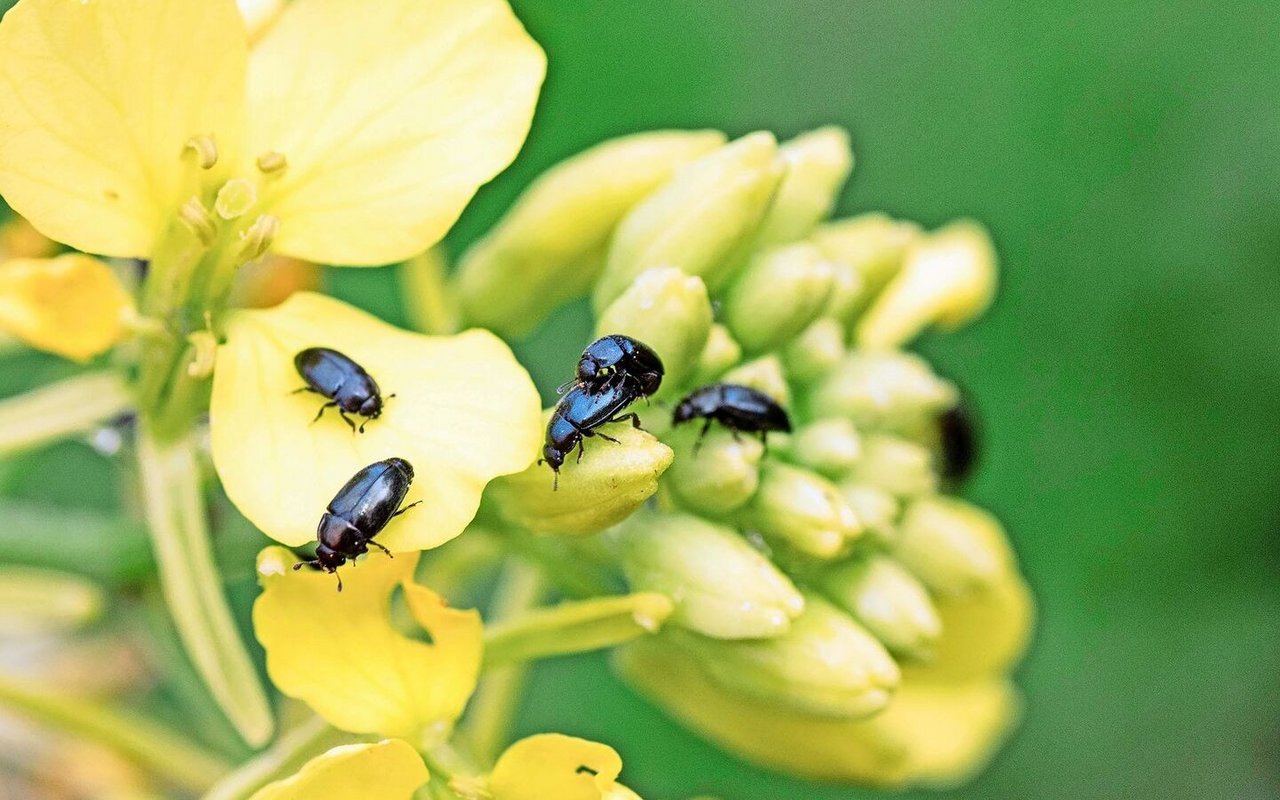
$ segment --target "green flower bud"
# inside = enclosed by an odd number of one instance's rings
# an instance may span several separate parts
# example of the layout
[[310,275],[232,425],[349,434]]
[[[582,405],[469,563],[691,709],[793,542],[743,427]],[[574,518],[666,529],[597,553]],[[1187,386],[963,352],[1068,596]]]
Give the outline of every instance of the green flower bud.
[[1013,555],[1000,523],[986,511],[958,499],[938,496],[918,498],[907,507],[900,525],[900,537],[894,556],[932,590],[944,595],[961,595],[989,588],[1013,571]]
[[898,540],[898,531],[897,526],[901,511],[901,504],[895,495],[880,487],[846,480],[839,487],[841,492],[869,533],[881,546],[892,547]]
[[616,444],[595,437],[586,441],[584,454],[580,464],[571,453],[561,468],[557,490],[553,490],[553,473],[546,465],[534,464],[522,472],[495,480],[488,487],[485,497],[507,521],[536,532],[575,535],[591,534],[612,526],[626,518],[656,492],[659,478],[672,462],[673,451],[649,434],[625,422],[605,426],[604,432],[620,441]]
[[851,614],[887,647],[894,654],[922,657],[929,655],[942,630],[939,614],[923,585],[907,570],[890,558],[876,555],[862,560],[854,560],[835,566],[821,577],[819,582],[829,599]]
[[852,468],[862,456],[861,438],[853,424],[844,418],[832,417],[812,422],[799,429],[792,437],[790,443],[790,455],[795,461],[828,477],[838,477]]
[[618,138],[598,145],[560,163],[531,184],[495,228],[463,254],[458,273],[458,294],[469,320],[513,338],[528,333],[561,304],[586,293],[603,268],[608,239],[629,209],[671,178],[678,168],[718,148],[726,139],[717,131],[656,131]]
[[843,308],[832,310],[832,315],[846,320],[866,306],[901,268],[907,248],[920,235],[919,227],[913,223],[894,220],[881,213],[870,213],[851,218],[830,222],[818,227],[809,239],[830,259],[851,269],[856,281],[852,277],[846,280],[846,286],[858,285],[859,290],[856,295],[843,297]]
[[718,323],[713,323],[706,344],[700,357],[693,381],[694,385],[701,385],[715,381],[727,370],[740,361],[742,357],[742,349],[725,327]]
[[728,291],[723,308],[723,320],[747,352],[754,353],[768,351],[792,338],[815,320],[825,307],[831,289],[833,276],[832,268],[816,247],[805,242],[768,249],[756,255]]
[[593,301],[597,311],[604,308],[626,289],[639,274],[654,267],[677,267],[688,274],[701,276],[712,292],[719,290],[739,262],[740,253],[749,243],[771,201],[784,169],[774,137],[765,131],[745,136],[680,169],[671,180],[648,196],[624,217],[610,245],[605,269],[596,285]]
[[637,277],[630,287],[607,307],[597,320],[597,335],[624,334],[634,337],[654,349],[664,363],[665,375],[658,397],[667,396],[677,391],[693,373],[706,346],[712,323],[712,309],[702,279],[689,276],[674,267],[648,270]]
[[769,704],[827,717],[851,718],[868,716],[885,708],[900,680],[900,669],[881,643],[848,615],[820,597],[808,594],[804,595],[804,612],[792,621],[787,633],[770,639],[726,641],[707,638],[672,629],[665,633],[676,645],[694,654],[703,669],[714,682]]
[[822,220],[830,214],[852,169],[854,160],[847,131],[835,126],[826,126],[803,134],[781,145],[779,152],[787,167],[787,171],[778,188],[777,194],[761,225],[756,245],[763,246],[797,241],[805,236]]
[[721,379],[724,382],[748,386],[766,394],[785,408],[789,408],[793,402],[781,361],[773,354],[740,365],[724,374]]
[[783,356],[788,376],[799,383],[810,383],[835,368],[845,356],[845,333],[842,325],[833,318],[825,317],[813,323],[785,348]]
[[735,438],[729,430],[711,429],[695,451],[702,424],[688,423],[672,430],[665,438],[677,455],[664,483],[672,498],[682,506],[696,512],[720,517],[740,508],[750,500],[759,486],[760,463],[765,447],[758,438],[741,435]]
[[729,639],[773,637],[786,633],[793,619],[804,610],[804,600],[789,579],[732,529],[715,525],[688,514],[640,512],[608,535],[633,591],[659,592],[670,597],[677,603],[669,621],[711,637]]
[[856,515],[835,486],[825,479],[807,470],[767,460],[762,469],[760,487],[752,501],[742,512],[743,523],[776,542],[782,542],[802,553],[825,559],[835,558],[845,552],[849,543],[864,531]]
[[994,297],[996,278],[996,255],[990,237],[980,225],[971,221],[960,221],[952,224],[914,243],[907,253],[903,266],[872,305],[857,325],[855,338],[861,346],[872,348],[891,348],[901,346],[929,325],[936,323],[949,328],[957,328],[985,311]]
[[910,497],[936,492],[938,480],[933,468],[933,455],[929,449],[912,441],[885,434],[872,434],[863,438],[863,456],[850,472],[850,478],[855,481],[879,487],[899,497]]
[[861,429],[882,429],[900,431],[918,429],[922,418],[931,419],[957,402],[957,391],[951,383],[937,376],[923,359],[913,354],[897,352],[853,352],[814,386],[809,398],[809,410],[815,416],[844,416]]

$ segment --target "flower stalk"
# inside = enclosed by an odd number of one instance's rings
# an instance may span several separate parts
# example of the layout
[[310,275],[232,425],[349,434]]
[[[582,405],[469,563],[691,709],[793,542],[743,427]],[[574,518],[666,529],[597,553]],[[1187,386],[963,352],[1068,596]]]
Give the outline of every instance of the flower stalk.
[[191,436],[165,444],[159,443],[146,423],[139,435],[138,451],[145,512],[158,565],[163,594],[187,653],[221,708],[247,743],[256,747],[266,742],[272,734],[274,723],[263,687],[230,613],[210,546],[199,471]]
[[124,381],[114,372],[103,371],[81,374],[0,402],[0,457],[85,431],[128,410],[134,400]]

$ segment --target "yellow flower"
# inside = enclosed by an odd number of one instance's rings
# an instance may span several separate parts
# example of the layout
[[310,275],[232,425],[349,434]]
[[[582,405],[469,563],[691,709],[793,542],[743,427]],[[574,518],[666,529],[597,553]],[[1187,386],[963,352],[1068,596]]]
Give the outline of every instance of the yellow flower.
[[10,334],[32,346],[76,360],[85,361],[109,349],[128,332],[128,323],[134,312],[133,300],[112,271],[96,258],[78,254],[69,254],[50,259],[13,259],[0,265],[0,332]]
[[295,775],[267,786],[252,795],[251,800],[409,800],[417,789],[428,781],[429,774],[421,758],[408,743],[398,740],[385,740],[377,743],[347,745],[334,748],[310,761]]
[[[416,742],[443,740],[474,689],[482,655],[482,628],[478,612],[449,609],[438,595],[412,581],[418,555],[408,553],[392,559],[381,555],[365,559],[344,573],[344,591],[336,592],[333,576],[309,569],[295,571],[296,556],[281,547],[269,547],[258,556],[258,570],[263,589],[253,611],[254,629],[267,654],[267,669],[274,684],[287,695],[301,699],[334,726],[352,732],[404,737]],[[420,635],[414,639],[393,625],[390,608],[393,593],[400,595]]]
[[631,791],[615,782],[622,769],[622,761],[616,751],[606,745],[558,734],[541,734],[528,737],[511,745],[498,760],[489,779],[488,788],[493,800],[606,800],[634,797]]
[[309,260],[351,264],[376,264],[402,260],[440,240],[477,188],[509,163],[525,139],[546,60],[502,0],[367,0],[356,13],[340,0],[300,0],[289,4],[249,54],[245,25],[233,0],[96,0],[22,0],[0,21],[0,194],[42,233],[85,251],[118,256],[150,255],[181,214],[203,236],[234,244],[236,235],[272,239],[278,252]]
[[[474,516],[484,487],[494,477],[521,471],[535,459],[542,432],[540,401],[533,383],[505,344],[487,331],[475,330],[449,337],[433,337],[402,331],[337,300],[310,293],[297,293],[276,309],[235,311],[228,317],[226,343],[219,348],[210,405],[213,460],[229,497],[249,520],[278,541],[295,547],[315,539],[315,525],[338,489],[363,466],[392,456],[407,459],[416,475],[406,502],[423,501],[422,505],[395,519],[377,541],[396,552],[434,547],[458,535]],[[312,424],[323,399],[311,393],[293,394],[303,383],[293,364],[294,355],[307,347],[332,347],[360,363],[380,385],[385,401],[384,412],[357,435],[332,412]]]

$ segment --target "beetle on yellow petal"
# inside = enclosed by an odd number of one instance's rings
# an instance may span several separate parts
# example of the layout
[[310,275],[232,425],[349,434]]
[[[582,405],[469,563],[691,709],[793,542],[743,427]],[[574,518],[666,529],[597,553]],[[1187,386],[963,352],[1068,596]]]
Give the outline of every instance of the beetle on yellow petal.
[[[295,570],[296,556],[281,547],[269,547],[258,556],[258,574],[264,590],[253,607],[254,631],[267,654],[267,670],[274,684],[287,695],[301,699],[334,726],[350,732],[398,736],[422,743],[448,734],[475,687],[482,655],[482,625],[477,611],[451,609],[432,591],[413,582],[417,553],[390,558],[377,553],[344,571],[344,591],[337,593],[333,576],[309,569]],[[414,639],[394,626],[389,609],[393,593],[401,594],[408,611],[422,635]]]
[[[409,461],[416,475],[405,502],[424,502],[392,522],[377,540],[394,552],[431,548],[456,537],[473,518],[485,485],[495,477],[520,471],[533,462],[542,433],[540,403],[535,385],[504,343],[486,331],[476,330],[437,338],[400,330],[339,301],[311,293],[298,293],[276,309],[235,311],[228,318],[226,343],[219,348],[211,404],[211,433],[214,464],[230,498],[250,521],[276,540],[294,547],[313,540],[319,518],[338,490],[362,467],[395,456]],[[292,361],[298,352],[311,346],[336,349],[365,368],[380,385],[385,402],[382,414],[357,434],[332,413],[312,423],[324,398],[295,391],[304,385]]]
[[311,760],[296,774],[266,786],[251,796],[250,800],[409,800],[417,789],[428,781],[429,773],[420,756],[407,742],[392,739],[375,743],[347,745],[336,747]]
[[12,335],[34,347],[83,362],[111,348],[128,332],[128,321],[134,311],[133,300],[111,269],[97,259],[79,254],[69,254],[50,259],[13,259],[0,265],[0,331]]
[[615,782],[622,769],[622,760],[613,748],[603,744],[559,734],[539,734],[522,739],[511,745],[498,760],[488,782],[488,788],[493,800],[605,800],[616,797],[634,797],[630,790]]

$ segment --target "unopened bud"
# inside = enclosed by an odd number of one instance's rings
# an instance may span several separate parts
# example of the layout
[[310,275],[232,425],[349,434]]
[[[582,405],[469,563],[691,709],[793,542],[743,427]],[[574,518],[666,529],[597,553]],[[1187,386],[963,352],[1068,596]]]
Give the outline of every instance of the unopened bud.
[[936,496],[918,498],[907,507],[900,525],[900,538],[893,555],[935,592],[948,595],[960,595],[982,590],[994,584],[1012,571],[1012,553],[1000,523],[988,512],[959,499]]
[[811,383],[835,368],[845,356],[845,335],[843,327],[837,320],[827,317],[816,321],[797,336],[784,350],[783,356],[788,376],[799,383]]
[[705,437],[701,436],[701,424],[687,424],[673,429],[665,438],[677,454],[663,484],[680,505],[693,511],[714,516],[722,516],[743,507],[755,493],[759,485],[760,463],[765,447],[758,438],[740,435],[735,438],[729,430],[711,429]]
[[831,308],[831,314],[845,320],[865,307],[902,267],[903,259],[908,247],[920,235],[919,227],[913,223],[894,220],[884,214],[872,213],[819,225],[809,239],[820,248],[827,257],[848,267],[856,278],[848,278],[845,282],[849,288],[857,287],[857,294],[839,297],[841,308]]
[[871,348],[891,348],[901,346],[933,323],[954,329],[981,314],[990,304],[994,296],[996,281],[996,255],[990,237],[980,225],[970,221],[961,221],[950,225],[916,242],[907,252],[904,265],[857,324],[856,339],[860,346]]
[[490,484],[486,497],[508,521],[539,533],[582,535],[598,532],[625,519],[656,492],[659,477],[671,465],[673,451],[649,434],[626,423],[605,426],[603,432],[619,441],[613,444],[597,436],[587,439],[581,463],[572,453],[563,461],[557,483],[551,468],[536,463],[523,472],[501,478]]
[[708,339],[712,323],[712,311],[705,286],[699,278],[689,276],[674,268],[652,269],[638,276],[631,286],[607,307],[597,320],[597,335],[625,334],[645,343],[660,356],[665,370],[665,376],[658,397],[668,396],[685,383],[695,370]]
[[774,200],[762,223],[757,238],[758,247],[797,241],[804,237],[822,220],[830,214],[852,169],[854,160],[847,131],[835,126],[826,126],[798,136],[782,144],[779,153],[786,165],[787,171],[779,186]]
[[847,614],[816,595],[805,594],[803,613],[791,621],[789,631],[770,639],[729,641],[712,639],[671,629],[667,634],[677,645],[693,653],[707,674],[717,683],[767,703],[806,713],[832,717],[854,718],[869,716],[885,708],[900,680],[900,669],[881,643]]
[[596,310],[604,308],[626,289],[639,274],[654,267],[674,266],[691,275],[701,276],[711,291],[718,291],[738,264],[739,253],[748,245],[773,196],[784,170],[773,135],[760,131],[730,143],[679,170],[672,179],[633,208],[621,222],[609,248],[606,266],[596,285],[593,299]]
[[939,413],[955,405],[958,393],[951,383],[937,376],[923,359],[913,354],[887,351],[883,352],[854,352],[815,384],[809,398],[809,409],[815,416],[844,416],[861,429],[880,429],[907,431],[918,429],[923,421],[931,420]]
[[980,590],[963,596],[940,596],[936,602],[942,633],[933,650],[933,657],[926,663],[912,666],[912,675],[931,681],[967,681],[1004,672],[1012,668],[1023,655],[1031,637],[1035,611],[1033,598],[1027,585],[1020,575],[1010,573]]
[[849,543],[864,531],[856,515],[835,486],[814,472],[766,460],[761,473],[761,485],[751,503],[741,512],[744,523],[775,542],[784,543],[800,553],[824,559],[834,558],[845,552]]
[[843,495],[867,530],[868,534],[882,546],[891,547],[898,541],[898,521],[901,514],[902,504],[895,495],[880,487],[846,480],[839,487]]
[[792,437],[790,443],[790,454],[793,460],[828,477],[835,478],[847,472],[858,462],[862,454],[861,436],[851,422],[843,418],[831,417],[818,420],[802,427]]
[[716,381],[726,371],[742,359],[742,349],[725,327],[718,323],[713,323],[710,329],[707,341],[700,356],[693,380],[694,385],[702,385]]
[[[655,131],[610,140],[563,161],[535,180],[488,235],[474,244],[462,257],[458,273],[458,293],[468,320],[510,336],[521,336],[532,330],[560,305],[586,293],[604,267],[606,245],[617,224],[633,206],[671,178],[678,168],[720,147],[725,135],[715,131]],[[620,294],[635,273],[617,288]]]
[[776,355],[769,355],[742,364],[725,373],[721,378],[722,382],[748,386],[766,394],[784,408],[790,408],[792,399],[782,364]]
[[829,599],[852,615],[893,653],[917,657],[927,657],[942,631],[942,624],[938,612],[924,587],[910,572],[888,557],[876,555],[860,560],[853,560],[836,566],[821,576],[819,582]]
[[732,529],[716,525],[689,514],[639,512],[608,535],[633,591],[657,592],[672,598],[677,606],[668,621],[708,636],[727,639],[774,637],[785,632],[804,608],[804,599],[787,577]]
[[863,456],[849,474],[850,480],[879,487],[899,497],[910,497],[935,492],[939,482],[933,467],[933,455],[929,449],[915,442],[885,434],[870,434],[863,438]]
[[789,340],[813,322],[824,308],[831,289],[833,276],[832,268],[815,246],[805,243],[770,248],[756,255],[730,288],[724,302],[723,319],[747,353],[767,352]]

